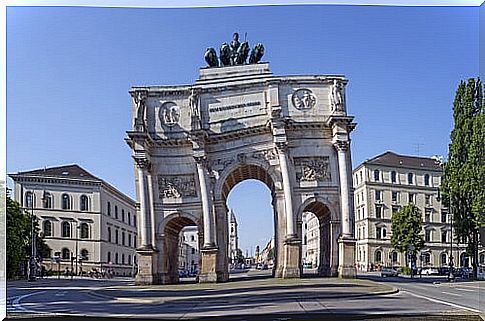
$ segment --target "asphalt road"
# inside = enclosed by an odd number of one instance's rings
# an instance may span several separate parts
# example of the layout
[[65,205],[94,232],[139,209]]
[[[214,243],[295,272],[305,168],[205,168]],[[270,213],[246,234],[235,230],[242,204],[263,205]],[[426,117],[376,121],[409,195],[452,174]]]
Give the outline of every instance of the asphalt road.
[[[128,279],[123,280],[63,279],[39,280],[35,282],[18,281],[9,283],[7,293],[7,311],[11,317],[20,314],[73,314],[77,315],[157,318],[198,318],[206,316],[244,316],[284,314],[321,313],[332,316],[347,315],[430,315],[471,314],[484,313],[485,304],[481,282],[467,282],[450,284],[438,283],[432,278],[413,280],[402,278],[381,278],[376,275],[368,274],[360,276],[361,280],[349,280],[313,278],[298,280],[283,280],[267,279],[267,271],[251,271],[233,276],[233,282],[206,285],[194,284],[185,284],[166,286],[132,287],[133,281]],[[401,289],[398,293],[391,293],[389,285]],[[383,294],[369,295],[370,292]]]

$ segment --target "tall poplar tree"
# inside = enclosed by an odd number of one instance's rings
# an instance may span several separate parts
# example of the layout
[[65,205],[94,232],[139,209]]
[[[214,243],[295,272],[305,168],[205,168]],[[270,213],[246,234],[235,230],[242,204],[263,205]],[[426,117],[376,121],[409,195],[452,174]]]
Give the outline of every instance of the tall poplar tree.
[[454,219],[454,230],[456,234],[456,238],[459,242],[468,244],[467,253],[471,256],[474,278],[477,278],[479,232],[480,226],[484,224],[485,187],[485,159],[484,155],[485,129],[483,86],[480,80],[471,79],[466,82],[461,81],[456,92],[453,108],[454,127],[451,133],[451,143],[449,144],[448,159],[444,167],[444,174],[442,183],[444,204],[448,205]]

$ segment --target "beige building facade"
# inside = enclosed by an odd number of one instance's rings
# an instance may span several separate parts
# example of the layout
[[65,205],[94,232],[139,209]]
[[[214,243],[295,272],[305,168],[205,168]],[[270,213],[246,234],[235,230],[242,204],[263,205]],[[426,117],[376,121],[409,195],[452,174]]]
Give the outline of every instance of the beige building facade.
[[180,251],[179,260],[179,271],[184,271],[194,273],[198,271],[199,265],[200,256],[199,251],[199,240],[197,228],[196,226],[187,226],[182,229],[180,236],[180,243],[179,247]]
[[302,215],[305,211],[315,213],[321,225],[320,242],[329,248],[320,264],[321,275],[355,276],[355,239],[353,233],[353,212],[351,186],[350,134],[354,127],[353,117],[346,115],[345,88],[347,81],[343,76],[327,75],[295,76],[273,76],[267,62],[232,66],[200,68],[198,79],[191,85],[133,87],[130,92],[132,96],[133,127],[126,140],[131,148],[134,161],[137,191],[137,215],[140,219],[138,252],[140,267],[136,282],[140,284],[178,283],[177,267],[179,234],[184,226],[197,225],[201,240],[199,282],[223,282],[229,279],[229,230],[227,196],[236,184],[247,179],[258,179],[267,185],[272,192],[275,224],[275,261],[273,273],[275,277],[292,278],[301,276]]
[[46,243],[52,249],[49,257],[43,258],[43,264],[49,269],[55,270],[59,269],[63,271],[67,268],[75,273],[88,272],[95,268],[99,270],[112,270],[115,275],[133,275],[136,271],[137,221],[135,204],[133,200],[104,181],[96,177],[77,165],[69,165],[22,172],[9,175],[14,182],[14,198],[24,210],[35,215],[39,222],[39,226]]
[[[446,206],[442,202],[440,196],[441,177],[443,173],[441,161],[437,158],[420,157],[401,155],[391,152],[386,152],[364,162],[355,168],[353,172],[355,215],[355,234],[357,239],[356,254],[356,265],[359,270],[366,271],[375,270],[382,266],[404,266],[406,261],[404,255],[394,250],[391,244],[391,219],[393,214],[409,203],[414,203],[421,211],[423,215],[423,236],[425,240],[425,246],[418,255],[417,267],[444,267],[449,266],[451,234],[451,219]],[[470,262],[465,253],[466,245],[457,243],[454,239],[453,252],[455,266],[467,266]]]
[[310,212],[304,212],[303,215],[302,233],[303,237],[302,250],[302,259],[304,267],[311,268],[316,268],[319,266],[320,254],[320,227],[319,222],[317,217]]

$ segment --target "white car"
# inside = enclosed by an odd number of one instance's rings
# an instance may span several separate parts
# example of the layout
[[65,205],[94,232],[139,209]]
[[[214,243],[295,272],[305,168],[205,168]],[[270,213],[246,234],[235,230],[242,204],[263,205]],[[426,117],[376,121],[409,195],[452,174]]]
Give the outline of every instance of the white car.
[[439,273],[438,269],[434,268],[424,268],[421,270],[421,274],[424,275],[439,275]]

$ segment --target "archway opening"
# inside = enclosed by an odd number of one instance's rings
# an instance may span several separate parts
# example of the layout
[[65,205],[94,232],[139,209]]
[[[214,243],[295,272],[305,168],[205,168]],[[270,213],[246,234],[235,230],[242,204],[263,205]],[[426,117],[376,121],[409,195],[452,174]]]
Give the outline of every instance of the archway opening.
[[332,241],[331,232],[331,214],[329,208],[324,204],[315,200],[309,204],[304,208],[301,219],[298,223],[302,225],[300,229],[302,242],[302,270],[304,276],[330,276],[336,272],[332,270],[331,255]]
[[222,188],[222,196],[228,212],[228,242],[227,246],[228,262],[228,268],[231,279],[260,278],[271,277],[276,266],[275,234],[277,221],[277,216],[273,206],[274,200],[274,183],[267,171],[257,165],[242,165],[234,170],[227,177]]
[[165,260],[163,260],[164,265],[163,270],[164,270],[162,283],[169,284],[180,283],[181,281],[194,282],[198,273],[200,264],[200,257],[199,253],[201,236],[199,234],[198,226],[191,218],[180,215],[176,215],[167,222],[163,231]]

